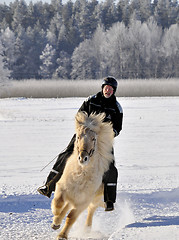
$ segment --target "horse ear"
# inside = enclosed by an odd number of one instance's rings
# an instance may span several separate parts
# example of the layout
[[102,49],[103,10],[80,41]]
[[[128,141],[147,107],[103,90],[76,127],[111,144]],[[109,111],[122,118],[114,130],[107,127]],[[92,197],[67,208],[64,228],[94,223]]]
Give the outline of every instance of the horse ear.
[[83,125],[87,117],[88,116],[86,112],[82,111],[81,111],[77,112],[77,113],[75,117],[76,126],[77,125]]

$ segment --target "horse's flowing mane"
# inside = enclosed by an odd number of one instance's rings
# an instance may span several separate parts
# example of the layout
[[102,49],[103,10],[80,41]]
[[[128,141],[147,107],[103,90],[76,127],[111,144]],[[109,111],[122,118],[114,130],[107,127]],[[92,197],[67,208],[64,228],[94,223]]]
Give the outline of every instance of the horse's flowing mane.
[[75,120],[76,126],[75,124],[76,130],[77,133],[81,128],[87,128],[93,131],[97,134],[97,151],[101,159],[106,170],[108,169],[109,165],[109,164],[113,159],[112,151],[113,145],[114,134],[112,126],[112,124],[108,122],[104,122],[105,114],[106,113],[95,114],[93,113],[89,115],[85,112],[78,112],[76,115]]

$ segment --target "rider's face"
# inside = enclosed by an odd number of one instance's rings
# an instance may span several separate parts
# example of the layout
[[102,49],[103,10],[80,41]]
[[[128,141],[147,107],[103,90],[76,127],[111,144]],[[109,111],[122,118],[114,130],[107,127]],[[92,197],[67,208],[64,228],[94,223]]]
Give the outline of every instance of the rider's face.
[[112,86],[108,85],[105,85],[103,88],[103,94],[105,98],[107,98],[111,97],[114,91]]

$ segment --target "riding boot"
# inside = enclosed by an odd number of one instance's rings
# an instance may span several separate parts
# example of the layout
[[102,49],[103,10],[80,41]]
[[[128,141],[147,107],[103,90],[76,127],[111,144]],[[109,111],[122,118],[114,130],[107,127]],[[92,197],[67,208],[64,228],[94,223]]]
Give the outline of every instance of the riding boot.
[[53,172],[53,169],[49,174],[47,178],[47,180],[45,184],[45,185],[42,186],[37,189],[38,192],[43,195],[48,197],[49,198],[51,197],[52,191],[56,190],[55,189],[56,180],[55,182],[54,179],[55,181],[55,177],[58,173]]
[[45,185],[42,186],[37,189],[37,191],[41,194],[50,198],[53,191],[55,191],[55,188],[56,184],[61,177],[66,164],[66,158],[63,162],[63,163],[61,162],[58,167],[59,171],[54,169],[52,169],[47,178]]
[[116,200],[116,190],[117,184],[115,183],[106,183],[108,184],[104,184],[104,201],[106,204],[105,212],[106,211],[110,211],[114,210],[114,204]]

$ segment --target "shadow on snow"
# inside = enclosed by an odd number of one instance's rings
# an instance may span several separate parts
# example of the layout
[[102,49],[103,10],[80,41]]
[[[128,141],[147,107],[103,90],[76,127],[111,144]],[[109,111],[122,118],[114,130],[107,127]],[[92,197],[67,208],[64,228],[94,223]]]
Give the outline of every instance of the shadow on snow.
[[151,207],[156,207],[156,204],[164,204],[173,203],[171,202],[179,203],[179,188],[176,188],[169,191],[157,191],[149,193],[121,193],[121,195],[127,195],[127,198],[131,199],[133,203],[134,203],[141,204],[139,203],[145,204]]
[[[49,199],[46,197],[39,194],[30,194],[28,195],[0,195],[0,212],[9,213],[22,213],[36,210],[37,209],[45,209],[50,210],[52,197]],[[149,209],[158,207],[163,208],[165,204],[170,206],[173,202],[179,204],[179,187],[170,191],[160,191],[149,193],[128,193],[130,192],[123,193],[119,193],[118,199],[131,199],[133,207],[142,208],[144,207]],[[158,216],[154,216],[149,218],[144,218],[143,221],[130,224],[125,226],[128,228],[137,227],[159,226],[179,225],[179,216]]]
[[[170,191],[158,191],[150,193],[127,193],[127,197],[131,200],[134,206],[138,206],[143,207],[146,209],[152,209],[152,208],[156,210],[157,208],[160,209],[165,207],[163,206],[167,206],[171,207],[174,202],[175,207],[179,202],[179,188],[177,188]],[[165,216],[156,215],[146,218],[144,218],[141,222],[137,222],[130,224],[126,225],[126,228],[132,228],[147,227],[164,226],[179,225],[179,216]]]
[[153,217],[145,218],[144,218],[143,222],[138,222],[127,225],[126,228],[134,228],[149,227],[164,226],[179,225],[179,216],[151,216]]
[[0,212],[8,212],[21,213],[35,210],[36,209],[50,209],[51,207],[51,202],[52,198],[50,199],[49,199],[46,197],[39,194],[40,195],[34,195],[31,194],[27,195],[18,195],[0,196]]

